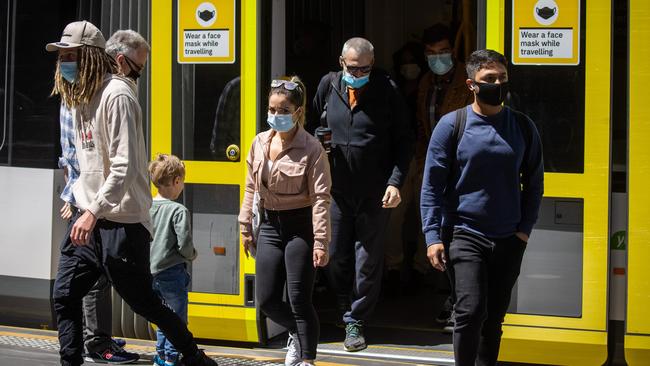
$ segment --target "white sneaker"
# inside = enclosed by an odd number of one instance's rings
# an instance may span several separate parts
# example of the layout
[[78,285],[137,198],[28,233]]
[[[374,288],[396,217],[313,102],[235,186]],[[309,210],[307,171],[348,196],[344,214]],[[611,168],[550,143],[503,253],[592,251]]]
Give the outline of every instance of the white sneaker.
[[289,332],[289,336],[287,346],[287,353],[285,359],[285,366],[298,366],[302,364],[301,352],[300,347],[300,343],[298,338],[298,334],[293,332]]
[[306,362],[307,361],[302,361],[302,362],[297,365],[300,366],[316,366],[312,363]]

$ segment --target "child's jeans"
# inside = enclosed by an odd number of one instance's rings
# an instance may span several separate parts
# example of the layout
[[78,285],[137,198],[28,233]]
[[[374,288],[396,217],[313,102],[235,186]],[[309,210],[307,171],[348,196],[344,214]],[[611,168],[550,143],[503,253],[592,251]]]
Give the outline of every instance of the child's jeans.
[[[153,291],[162,299],[164,304],[172,310],[182,320],[187,324],[188,300],[188,293],[190,280],[190,276],[187,271],[185,263],[180,263],[158,273],[153,276]],[[157,331],[157,339],[156,350],[159,356],[165,360],[176,363],[180,354],[159,328]]]

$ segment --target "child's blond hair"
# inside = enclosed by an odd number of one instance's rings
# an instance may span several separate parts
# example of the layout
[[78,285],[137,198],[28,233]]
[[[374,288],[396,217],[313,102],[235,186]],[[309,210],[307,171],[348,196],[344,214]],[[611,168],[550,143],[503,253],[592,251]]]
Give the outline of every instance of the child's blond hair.
[[176,177],[185,178],[185,167],[182,161],[174,155],[170,154],[157,154],[156,158],[149,163],[149,174],[154,185],[158,188],[171,185]]

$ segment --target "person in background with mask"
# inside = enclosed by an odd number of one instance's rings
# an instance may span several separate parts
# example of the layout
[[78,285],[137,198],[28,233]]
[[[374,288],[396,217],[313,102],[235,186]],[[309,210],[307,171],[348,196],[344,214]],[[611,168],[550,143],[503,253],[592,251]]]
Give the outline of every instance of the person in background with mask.
[[144,44],[147,44],[146,40],[137,32],[129,29],[130,30],[118,30],[112,35],[106,43],[106,53],[113,58],[117,66],[117,73],[130,79],[135,83],[141,75],[143,69],[147,59],[149,51],[148,47],[140,47]]
[[540,138],[533,122],[526,115],[501,105],[508,91],[507,61],[504,56],[493,50],[477,50],[468,57],[466,86],[476,95],[473,104],[443,116],[433,131],[427,152],[421,196],[422,229],[426,238],[428,259],[436,270],[450,272],[456,299],[454,332],[453,337],[455,366],[495,365],[498,357],[503,322],[510,300],[512,289],[518,277],[526,245],[537,218],[543,192],[544,174]]
[[330,246],[331,260],[326,272],[329,283],[336,293],[338,306],[346,326],[345,351],[357,351],[367,347],[363,333],[364,322],[368,320],[380,293],[384,254],[385,234],[391,208],[397,207],[401,203],[400,189],[407,174],[413,147],[413,134],[406,106],[397,87],[386,72],[374,68],[374,49],[371,43],[363,38],[350,38],[343,46],[339,60],[342,71],[329,73],[321,79],[314,101],[313,125],[326,125],[331,131],[331,151],[329,156],[332,167],[332,242]]
[[[102,274],[110,280],[116,290],[133,310],[161,328],[172,342],[184,354],[183,365],[212,366],[218,365],[199,349],[185,324],[153,292],[149,264],[152,227],[149,211],[151,202],[141,110],[136,98],[135,85],[132,79],[116,75],[111,58],[105,51],[105,41],[99,30],[87,21],[69,23],[64,30],[60,41],[47,44],[46,49],[51,52],[58,52],[60,61],[71,61],[76,53],[76,65],[70,71],[58,63],[54,91],[72,108],[75,147],[79,163],[80,175],[73,187],[73,192],[79,211],[72,218],[73,222],[62,243],[58,269],[52,293],[59,337],[61,366],[77,366],[83,364],[82,351],[83,347],[81,303],[82,299]],[[125,53],[144,56],[133,60],[143,67],[151,47],[145,42],[136,44],[132,49],[127,44]],[[75,83],[65,83],[63,79],[70,77]]]
[[[303,128],[306,104],[306,88],[297,76],[287,80],[272,80],[268,103],[268,123],[271,129],[256,135],[247,158],[248,171],[244,197],[238,219],[245,253],[256,253],[256,297],[260,310],[272,320],[289,330],[288,350],[285,360],[285,366],[313,366],[320,332],[319,320],[312,299],[316,269],[328,264],[328,247],[330,240],[330,198],[331,179],[327,155],[320,142]],[[253,198],[255,191],[259,193],[261,222],[257,239],[253,235]],[[289,301],[283,301],[285,282]]]
[[[419,192],[422,178],[422,174],[427,146],[434,128],[442,116],[457,109],[471,104],[474,99],[473,93],[464,85],[467,78],[464,64],[455,59],[453,55],[453,36],[449,28],[442,24],[438,23],[424,30],[422,36],[422,40],[429,71],[420,80],[418,91],[416,116],[417,120],[416,167],[419,174],[417,192]],[[441,310],[435,319],[436,323],[450,330],[453,325],[453,296],[449,295],[445,301]],[[431,268],[426,257],[425,246],[418,246],[415,264],[415,268],[421,273],[429,272]],[[440,284],[449,280],[441,279]]]

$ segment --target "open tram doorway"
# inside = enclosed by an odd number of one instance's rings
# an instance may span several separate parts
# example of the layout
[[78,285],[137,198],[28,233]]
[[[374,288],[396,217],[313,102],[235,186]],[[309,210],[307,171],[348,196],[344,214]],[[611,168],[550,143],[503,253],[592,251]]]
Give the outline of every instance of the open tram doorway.
[[[372,41],[375,49],[375,67],[388,71],[399,86],[407,91],[405,77],[400,74],[400,50],[411,45],[419,45],[419,49],[412,59],[421,69],[420,77],[429,71],[421,43],[423,30],[440,22],[451,29],[455,60],[460,63],[476,48],[478,23],[477,0],[407,0],[403,1],[381,0],[318,0],[312,1],[290,0],[274,0],[272,7],[271,78],[286,75],[298,75],[306,84],[309,108],[320,79],[330,71],[341,70],[338,61],[343,43],[351,37],[360,36]],[[399,227],[393,224],[387,230],[387,251],[381,297],[367,326],[366,339],[369,345],[430,346],[451,356],[451,335],[436,319],[450,291],[447,276],[434,270],[427,262],[422,234],[417,201],[402,202],[406,209],[393,212],[406,218]],[[314,300],[322,323],[321,341],[326,347],[328,342],[341,343],[344,337],[337,301],[321,272],[316,288]],[[416,107],[413,99],[411,107]]]

